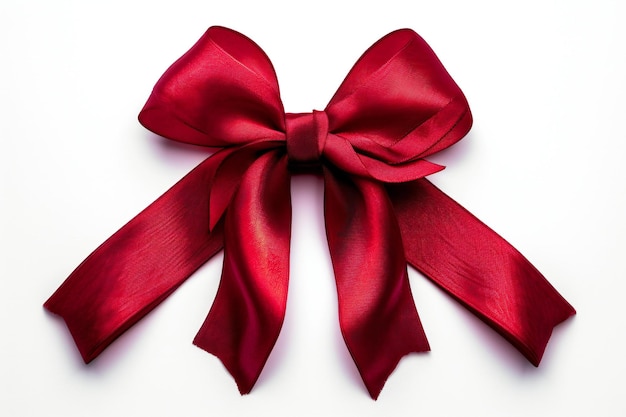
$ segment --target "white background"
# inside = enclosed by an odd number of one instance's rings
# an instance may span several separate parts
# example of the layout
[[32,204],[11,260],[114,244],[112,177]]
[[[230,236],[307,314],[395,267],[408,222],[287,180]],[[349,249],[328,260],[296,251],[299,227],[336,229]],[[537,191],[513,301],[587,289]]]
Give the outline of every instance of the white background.
[[[267,416],[624,416],[625,357],[626,223],[626,99],[626,5],[620,1],[370,1],[350,2],[206,1],[45,1],[3,0],[0,9],[0,413],[4,416]],[[286,110],[294,112],[322,109],[359,55],[383,34],[401,27],[410,27],[425,37],[468,97],[475,119],[471,133],[460,143],[431,159],[450,166],[431,180],[511,242],[535,264],[578,311],[578,315],[556,329],[540,367],[535,368],[498,336],[411,269],[411,286],[433,352],[403,358],[376,402],[369,398],[341,339],[336,318],[336,298],[323,227],[321,182],[313,177],[295,177],[292,186],[294,218],[290,291],[287,315],[281,336],[252,394],[242,397],[219,360],[190,344],[213,301],[221,268],[221,256],[214,258],[150,315],[123,336],[90,365],[85,367],[62,321],[44,311],[41,304],[95,247],[161,194],[208,154],[197,148],[170,143],[142,129],[135,118],[160,75],[212,25],[226,25],[251,37],[267,52],[276,67]]]

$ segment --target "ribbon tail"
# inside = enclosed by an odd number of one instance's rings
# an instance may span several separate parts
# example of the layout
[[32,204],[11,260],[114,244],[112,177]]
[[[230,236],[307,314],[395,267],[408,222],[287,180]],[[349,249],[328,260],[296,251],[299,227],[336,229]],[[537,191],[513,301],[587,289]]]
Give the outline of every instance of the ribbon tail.
[[44,307],[64,319],[85,362],[89,362],[99,355],[109,344],[159,304],[191,275],[198,268],[222,248],[223,238],[221,224],[209,233],[209,187],[217,165],[212,156],[203,162],[107,240],[82,262],[50,298],[45,302]]
[[408,183],[389,185],[388,189],[399,222],[408,261],[415,267],[509,341],[534,365],[538,366],[554,327],[575,313],[574,309],[553,287],[534,266],[506,241],[461,206],[424,178]]
[[429,346],[414,304],[408,280],[406,261],[400,231],[384,186],[380,183],[357,177],[353,178],[325,169],[325,213],[327,236],[337,285],[340,325],[344,339],[371,397],[376,399],[401,358],[411,352],[429,351]]
[[291,221],[290,178],[288,174],[286,156],[276,152],[267,152],[258,158],[247,170],[226,212],[224,250],[224,268],[216,297],[209,313],[194,341],[197,346],[218,357],[234,378],[242,395],[249,393],[257,380],[279,335],[285,313],[288,285]]

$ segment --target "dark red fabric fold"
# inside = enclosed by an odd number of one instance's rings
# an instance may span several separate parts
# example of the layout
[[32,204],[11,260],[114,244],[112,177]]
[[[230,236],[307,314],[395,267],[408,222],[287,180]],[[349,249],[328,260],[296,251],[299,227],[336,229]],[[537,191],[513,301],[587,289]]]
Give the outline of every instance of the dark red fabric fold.
[[276,152],[261,155],[248,169],[226,214],[225,227],[230,231],[225,237],[224,266],[219,288],[213,306],[193,343],[220,358],[235,379],[242,395],[251,391],[278,337],[285,313],[288,285],[291,219],[290,176],[286,174],[287,157]]
[[371,396],[377,398],[385,382],[403,356],[411,352],[429,351],[429,346],[415,307],[409,285],[403,246],[399,228],[383,184],[360,178],[352,179],[340,173],[335,174],[325,169],[325,216],[328,242],[337,286],[340,325],[344,339]]
[[386,380],[404,355],[429,349],[410,291],[406,264],[410,263],[515,345],[533,363],[538,365],[553,327],[575,311],[516,249],[423,178],[444,168],[423,158],[458,142],[471,128],[472,118],[466,98],[425,41],[410,29],[397,30],[379,40],[361,56],[324,110],[294,114],[284,112],[274,68],[264,52],[251,39],[224,27],[211,27],[198,42],[162,75],[138,118],[151,131],[177,141],[221,148],[93,252],[45,303],[45,308],[60,315],[66,322],[86,363],[90,361],[119,335],[159,303],[220,248],[225,248],[223,273],[214,304],[193,343],[218,357],[235,379],[242,394],[251,391],[280,333],[285,311],[288,286],[291,211],[289,176],[301,172],[322,172],[325,180],[325,217],[328,241],[337,285],[340,325],[343,337],[371,396],[377,398]]

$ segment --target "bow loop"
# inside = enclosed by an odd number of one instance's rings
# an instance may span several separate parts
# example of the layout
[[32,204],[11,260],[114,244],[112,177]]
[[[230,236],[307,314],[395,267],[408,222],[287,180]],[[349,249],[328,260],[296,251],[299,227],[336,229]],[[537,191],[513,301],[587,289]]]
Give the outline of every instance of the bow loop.
[[[380,161],[392,167],[403,167],[456,142],[468,132],[471,126],[471,117],[465,97],[432,50],[421,37],[411,30],[403,29],[385,36],[366,51],[352,69],[326,108],[329,119],[329,130],[334,134],[348,141],[357,154]],[[399,173],[399,178],[393,182],[405,181],[405,175]]]
[[252,40],[232,30],[220,27],[211,27],[195,45],[169,68],[156,84],[150,97],[139,115],[140,122],[150,130],[162,136],[179,141],[203,146],[222,147],[245,144],[262,139],[282,139],[284,129],[284,112],[273,66],[265,54]]

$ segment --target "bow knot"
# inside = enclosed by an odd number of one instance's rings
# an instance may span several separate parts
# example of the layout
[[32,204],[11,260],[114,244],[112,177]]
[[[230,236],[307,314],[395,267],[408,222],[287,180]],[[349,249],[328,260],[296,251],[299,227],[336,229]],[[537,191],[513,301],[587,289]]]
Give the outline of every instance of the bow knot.
[[328,119],[325,112],[315,110],[310,113],[287,113],[285,119],[285,129],[287,152],[290,167],[297,170],[300,169],[312,168],[320,165],[320,157],[323,152],[328,133]]
[[84,359],[89,362],[122,333],[163,300],[208,259],[224,248],[224,262],[221,281],[214,303],[193,343],[218,356],[234,377],[242,394],[250,391],[259,376],[279,334],[286,309],[291,223],[290,172],[322,165],[326,233],[337,287],[340,326],[347,346],[371,396],[375,398],[402,356],[429,349],[412,297],[407,274],[408,262],[514,344],[533,363],[538,365],[553,328],[575,311],[518,251],[423,177],[443,168],[423,159],[461,139],[470,130],[472,119],[465,97],[425,41],[409,29],[392,32],[374,44],[357,62],[324,110],[303,114],[285,114],[274,69],[264,52],[249,38],[227,28],[213,27],[161,77],[139,116],[141,123],[156,134],[187,143],[221,148],[105,242],[71,274],[44,306],[64,318]]

